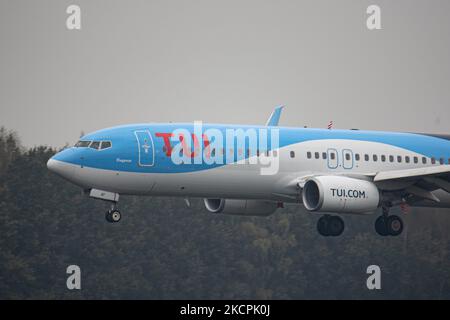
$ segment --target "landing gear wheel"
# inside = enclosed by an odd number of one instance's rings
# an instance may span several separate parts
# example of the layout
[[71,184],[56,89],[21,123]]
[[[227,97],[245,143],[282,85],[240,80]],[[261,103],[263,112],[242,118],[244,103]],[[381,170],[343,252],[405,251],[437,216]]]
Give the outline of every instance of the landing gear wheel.
[[328,224],[329,216],[325,215],[321,217],[320,217],[317,223],[317,230],[321,236],[330,236],[330,234],[328,228]]
[[111,210],[110,210],[106,213],[105,217],[108,222],[115,223],[119,222],[121,219],[121,214],[119,210],[115,209]]
[[397,236],[401,234],[403,230],[403,222],[401,218],[395,215],[393,215],[388,217],[386,225],[387,225],[387,229],[390,235],[393,236]]
[[338,236],[342,234],[344,230],[345,226],[344,222],[341,217],[335,216],[324,215],[318,220],[317,225],[317,229],[320,235],[325,236]]
[[386,236],[389,235],[387,224],[387,219],[385,216],[381,216],[377,218],[375,224],[375,229],[378,234],[382,236]]
[[328,230],[331,236],[338,236],[342,234],[344,230],[345,227],[344,222],[341,217],[335,216],[333,216],[329,218],[328,225]]

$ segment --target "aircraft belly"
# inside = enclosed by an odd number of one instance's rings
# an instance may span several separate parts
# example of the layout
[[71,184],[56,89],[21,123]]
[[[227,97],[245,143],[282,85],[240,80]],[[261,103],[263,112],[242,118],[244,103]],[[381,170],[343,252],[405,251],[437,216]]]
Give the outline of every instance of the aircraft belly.
[[251,171],[239,170],[230,170],[225,167],[190,173],[166,174],[155,174],[156,185],[150,194],[155,195],[187,196],[194,197],[212,197],[258,199],[271,199],[274,187],[272,187],[280,176],[261,176]]

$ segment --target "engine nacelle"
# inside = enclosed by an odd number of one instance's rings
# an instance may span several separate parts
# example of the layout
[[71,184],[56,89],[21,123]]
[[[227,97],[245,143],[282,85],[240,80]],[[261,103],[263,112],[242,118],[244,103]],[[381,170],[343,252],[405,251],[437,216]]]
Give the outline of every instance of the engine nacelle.
[[209,212],[216,213],[235,215],[258,216],[266,216],[270,215],[275,212],[278,207],[277,203],[275,202],[259,200],[252,200],[230,199],[204,199],[204,203],[206,208]]
[[369,213],[375,211],[380,204],[380,193],[375,184],[369,181],[340,176],[317,176],[309,179],[304,185],[302,197],[305,208],[310,211],[332,212],[341,213]]

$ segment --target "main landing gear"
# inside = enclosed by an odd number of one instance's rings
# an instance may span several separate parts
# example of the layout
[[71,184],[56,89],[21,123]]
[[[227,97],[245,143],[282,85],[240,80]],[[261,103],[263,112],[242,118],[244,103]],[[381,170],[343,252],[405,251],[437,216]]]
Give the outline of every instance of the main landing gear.
[[383,207],[383,214],[376,219],[375,225],[375,229],[378,234],[382,236],[397,236],[401,234],[403,230],[403,222],[401,218],[395,215],[389,215],[389,207]]
[[319,233],[323,236],[338,236],[342,234],[344,230],[345,226],[343,219],[338,216],[323,215],[318,221],[317,224],[317,229]]
[[121,215],[120,211],[116,208],[116,203],[114,203],[111,208],[111,209],[106,212],[105,217],[108,222],[112,223],[116,223],[120,221],[121,219]]

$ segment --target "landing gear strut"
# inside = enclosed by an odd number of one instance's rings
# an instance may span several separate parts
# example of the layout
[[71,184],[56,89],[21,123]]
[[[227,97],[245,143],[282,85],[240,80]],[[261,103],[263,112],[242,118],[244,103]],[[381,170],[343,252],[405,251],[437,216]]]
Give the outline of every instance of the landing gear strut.
[[389,215],[389,207],[383,207],[383,214],[376,219],[375,225],[375,229],[378,234],[382,236],[397,236],[401,234],[403,230],[403,222],[401,218],[395,215]]
[[319,233],[323,236],[338,236],[342,234],[344,230],[345,226],[344,222],[341,217],[336,216],[324,215],[318,220],[317,225],[317,229]]
[[112,208],[106,212],[105,217],[108,222],[112,223],[116,223],[120,221],[121,219],[121,215],[120,211],[116,208],[116,204],[115,202],[112,206]]
[[106,212],[105,215],[106,220],[111,223],[116,223],[120,221],[121,219],[121,214],[119,210],[117,208],[117,204],[119,200],[119,194],[114,192],[107,191],[98,189],[91,189],[89,192],[89,196],[92,198],[98,199],[112,203],[111,208],[111,209]]

